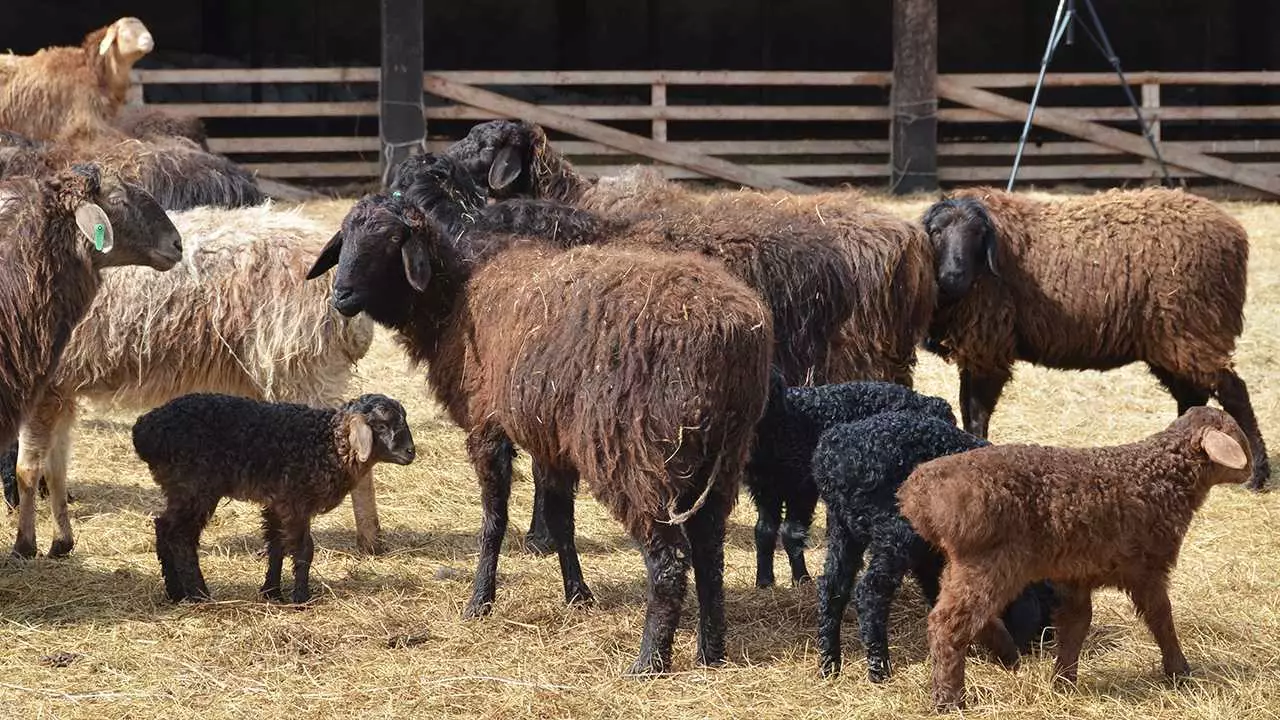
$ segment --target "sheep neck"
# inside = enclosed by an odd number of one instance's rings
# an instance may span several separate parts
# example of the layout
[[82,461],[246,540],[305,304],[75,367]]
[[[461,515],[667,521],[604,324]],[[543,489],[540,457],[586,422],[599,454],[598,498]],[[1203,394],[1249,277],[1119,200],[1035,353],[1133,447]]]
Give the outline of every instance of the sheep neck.
[[580,174],[560,152],[544,144],[535,152],[534,161],[535,188],[534,197],[555,200],[569,204],[578,204],[595,186],[595,182]]

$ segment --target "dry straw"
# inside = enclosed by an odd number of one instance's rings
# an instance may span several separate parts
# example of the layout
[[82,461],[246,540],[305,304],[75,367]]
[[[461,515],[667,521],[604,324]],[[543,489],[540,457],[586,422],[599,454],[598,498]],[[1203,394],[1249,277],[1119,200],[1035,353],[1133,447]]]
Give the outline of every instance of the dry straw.
[[[692,667],[695,608],[692,589],[677,639],[675,676],[649,683],[621,678],[639,640],[644,608],[643,563],[624,531],[587,496],[579,499],[577,528],[585,573],[599,601],[590,609],[564,608],[557,560],[530,556],[519,547],[532,502],[527,459],[521,457],[494,613],[474,623],[458,619],[469,592],[480,519],[477,487],[458,432],[427,397],[421,374],[407,372],[403,356],[387,334],[380,331],[352,389],[383,391],[405,401],[420,455],[410,467],[388,467],[378,476],[379,510],[390,553],[376,558],[357,556],[351,514],[340,507],[317,521],[312,606],[301,610],[257,602],[254,594],[263,573],[256,507],[230,501],[219,508],[202,541],[202,563],[216,604],[177,608],[164,601],[149,517],[159,496],[129,444],[130,413],[87,413],[82,417],[71,470],[72,512],[80,543],[70,559],[7,565],[0,569],[0,702],[5,717],[89,719],[197,716],[209,720],[267,717],[349,718],[886,718],[931,716],[922,602],[910,581],[893,607],[891,635],[896,674],[882,687],[866,682],[851,611],[846,620],[846,675],[831,682],[817,678],[815,595],[811,587],[755,590],[751,503],[742,500],[732,518],[725,562],[729,665],[710,671]],[[1032,657],[1014,674],[975,658],[968,664],[969,716],[1025,718],[1276,718],[1280,707],[1280,494],[1255,495],[1232,487],[1216,489],[1193,524],[1172,582],[1175,620],[1195,677],[1176,689],[1160,679],[1158,650],[1121,594],[1099,592],[1076,691],[1050,689],[1051,656]],[[994,439],[1081,445],[1121,442],[1151,433],[1173,420],[1174,402],[1139,367],[1104,373],[1053,372],[1020,366],[991,423]],[[1264,434],[1280,437],[1280,206],[1228,203],[1254,238],[1245,332],[1237,356],[1241,374],[1250,385]],[[956,402],[955,370],[926,356],[917,374],[919,388]],[[350,201],[310,204],[303,209],[335,227]],[[808,562],[820,566],[825,549],[820,518]],[[926,203],[893,203],[903,216],[917,216]],[[40,536],[52,536],[42,512]]]

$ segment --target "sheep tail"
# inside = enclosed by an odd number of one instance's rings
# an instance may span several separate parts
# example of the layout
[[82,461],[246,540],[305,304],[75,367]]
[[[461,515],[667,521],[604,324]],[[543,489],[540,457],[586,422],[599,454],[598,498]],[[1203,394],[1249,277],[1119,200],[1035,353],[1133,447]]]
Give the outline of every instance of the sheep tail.
[[699,510],[703,507],[719,474],[722,459],[722,455],[718,454],[709,474],[705,487],[699,496],[688,510],[681,512],[676,512],[676,499],[670,500],[667,504],[667,509],[669,516],[669,520],[658,520],[670,525],[683,524]]

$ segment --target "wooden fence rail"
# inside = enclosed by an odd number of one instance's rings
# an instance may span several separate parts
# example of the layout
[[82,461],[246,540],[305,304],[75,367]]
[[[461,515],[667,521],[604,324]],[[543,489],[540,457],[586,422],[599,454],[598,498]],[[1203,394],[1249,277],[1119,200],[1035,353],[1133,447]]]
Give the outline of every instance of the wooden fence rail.
[[[537,87],[555,103],[527,101],[586,120],[629,124],[656,140],[787,178],[865,181],[888,179],[889,72],[623,71],[452,71],[423,75],[527,97]],[[378,67],[308,68],[137,70],[131,100],[210,120],[210,147],[269,177],[373,179],[378,174],[377,99]],[[1203,104],[1178,98],[1188,86],[1229,93],[1228,88],[1280,88],[1280,71],[1233,72],[1132,72],[1126,77],[1141,90],[1142,106],[1164,146],[1210,155],[1262,173],[1280,173],[1280,142],[1258,128],[1280,118],[1280,104]],[[1000,182],[1007,178],[1016,135],[1015,122],[987,110],[944,102],[939,109],[939,180],[945,183]],[[1160,177],[1155,164],[1100,145],[1052,136],[1028,147],[1019,177],[1028,181],[1145,180]],[[1136,130],[1133,114],[1117,87],[1112,106],[1080,105],[1079,90],[1118,85],[1112,73],[1054,73],[1046,77],[1046,87],[1061,94],[1051,107],[1064,117]],[[495,113],[429,95],[424,110],[429,132],[428,149],[438,151],[460,136],[471,122],[495,118]],[[607,174],[642,158],[592,142],[568,140],[556,143],[588,173]],[[1025,99],[1037,76],[1033,73],[941,75],[939,80],[996,92],[1012,92]],[[310,137],[297,130],[299,118],[343,127]],[[286,96],[291,90],[301,101],[227,101],[227,97]],[[810,103],[767,102],[770,93],[798,93]],[[673,178],[705,177],[695,171],[663,165],[664,173]],[[860,99],[818,102],[853,89]],[[725,91],[753,98],[745,103],[722,100]],[[724,140],[727,131],[741,137],[745,127],[756,137]],[[1176,170],[1174,177],[1197,178],[1198,172]],[[846,138],[828,139],[847,127]],[[188,101],[193,95],[210,101]]]

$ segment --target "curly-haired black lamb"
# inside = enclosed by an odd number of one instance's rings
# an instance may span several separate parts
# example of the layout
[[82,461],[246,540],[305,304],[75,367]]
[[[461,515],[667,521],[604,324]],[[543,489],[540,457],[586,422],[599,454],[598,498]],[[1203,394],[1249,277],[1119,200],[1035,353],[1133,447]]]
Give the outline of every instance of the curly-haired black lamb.
[[184,395],[142,415],[132,428],[133,445],[138,456],[147,464],[166,501],[164,512],[155,519],[156,547],[168,597],[174,602],[207,600],[211,597],[199,566],[197,551],[200,535],[223,497],[261,504],[268,565],[261,595],[279,601],[283,556],[287,551],[293,558],[294,584],[290,598],[297,604],[310,599],[309,574],[314,548],[310,530],[312,518],[335,508],[358,482],[364,481],[379,461],[408,466],[415,458],[415,446],[402,404],[382,394],[365,394],[334,409],[267,401],[223,394],[199,393]]
[[483,518],[474,590],[464,612],[469,618],[490,612],[494,600],[498,554],[506,528],[514,443],[546,469],[548,520],[558,548],[566,601],[590,600],[574,544],[571,502],[579,478],[640,543],[648,572],[648,605],[641,649],[631,674],[669,672],[673,639],[684,598],[688,567],[693,566],[699,605],[698,660],[712,666],[724,659],[723,548],[727,517],[735,501],[756,424],[764,408],[772,334],[770,315],[757,294],[714,262],[693,253],[658,253],[632,248],[588,246],[562,250],[534,239],[496,233],[471,240],[466,256],[414,202],[378,194],[362,198],[347,215],[341,229],[317,259],[311,277],[335,266],[333,305],[347,316],[363,312],[393,330],[413,361],[426,364],[432,393],[467,434],[467,449],[480,484]]
[[912,410],[955,424],[955,417],[950,405],[943,399],[921,394],[899,384],[877,381],[864,381],[812,386],[787,386],[784,378],[776,369],[771,374],[769,400],[764,414],[757,426],[757,436],[744,483],[753,499],[758,515],[755,534],[757,556],[756,585],[767,588],[775,583],[773,559],[780,530],[783,547],[790,564],[793,582],[798,583],[809,578],[803,552],[820,493],[812,472],[812,458],[821,434],[834,425],[860,420],[889,410]]
[[[944,559],[940,551],[923,541],[899,511],[896,492],[917,465],[942,456],[961,453],[990,444],[957,428],[953,418],[906,410],[882,412],[858,421],[834,425],[823,432],[812,455],[813,474],[827,508],[827,555],[818,593],[820,670],[824,676],[841,672],[840,628],[851,595],[856,605],[862,643],[867,654],[869,680],[881,683],[890,676],[888,637],[889,609],[905,574],[910,569],[930,606],[937,600]],[[993,621],[979,637],[1003,665],[1017,665],[1019,652],[1045,633],[1054,604],[1054,590],[1046,582],[1029,585],[1002,610],[1002,619]],[[855,588],[854,581],[868,549],[871,557]]]
[[1271,470],[1246,385],[1233,368],[1232,356],[1243,325],[1249,243],[1244,227],[1214,203],[1185,191],[1159,188],[1112,190],[1085,197],[1050,202],[989,188],[963,189],[928,209],[922,220],[936,250],[939,299],[926,346],[959,366],[961,414],[966,430],[985,438],[990,417],[1017,359],[1052,368],[1104,370],[1142,361],[1175,398],[1179,415],[1215,396],[1248,436],[1255,463],[1249,487],[1262,490]]

